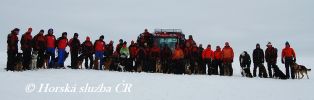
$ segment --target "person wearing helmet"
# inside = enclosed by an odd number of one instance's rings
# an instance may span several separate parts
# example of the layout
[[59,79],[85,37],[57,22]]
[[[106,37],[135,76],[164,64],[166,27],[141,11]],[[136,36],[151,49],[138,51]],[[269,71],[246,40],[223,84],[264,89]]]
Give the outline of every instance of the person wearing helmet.
[[256,69],[259,68],[259,72],[258,76],[261,78],[267,78],[267,75],[266,70],[264,66],[264,53],[262,48],[261,50],[260,44],[256,44],[256,49],[254,49],[253,54],[253,64],[254,62],[253,76],[256,77]]
[[6,70],[9,71],[14,71],[14,66],[16,58],[16,56],[18,52],[18,36],[20,29],[16,28],[12,30],[11,33],[8,34],[7,39],[7,60],[8,58],[7,62],[7,66]]
[[24,70],[29,69],[30,69],[31,58],[32,44],[31,46],[32,42],[32,38],[31,31],[32,33],[32,28],[28,28],[27,32],[25,32],[22,36],[20,43],[21,45],[21,49],[23,52],[23,68]]
[[70,39],[69,44],[71,56],[71,68],[76,69],[77,69],[78,66],[77,63],[78,56],[80,52],[81,48],[81,43],[79,39],[78,38],[79,34],[78,36],[78,33],[74,33],[74,35],[72,39]]
[[64,62],[66,58],[66,50],[65,50],[68,44],[67,33],[68,32],[63,32],[61,37],[59,37],[57,41],[58,55],[58,64],[57,68],[65,68],[64,66]]
[[[290,47],[290,43],[288,42],[286,42],[285,45],[285,47],[282,51],[282,55],[281,59],[283,64],[285,64],[286,72],[286,76],[288,80],[290,77],[290,75],[291,74],[291,78],[294,79],[295,79],[294,71],[292,69],[291,64],[292,64],[296,62],[296,55],[294,49]],[[291,73],[290,72],[290,68],[291,69]]]
[[[82,48],[82,55],[84,55],[85,63],[85,69],[92,69],[93,63],[93,54],[94,50],[93,46],[94,47],[91,41],[89,36],[87,36],[85,41],[83,42],[81,46]],[[89,63],[88,65],[88,61],[89,59]]]
[[47,44],[46,42],[46,44],[47,48],[46,53],[50,55],[49,59],[48,60],[48,64],[49,62],[48,68],[52,68],[54,64],[53,64],[55,60],[55,49],[57,45],[56,43],[56,39],[53,33],[53,29],[49,29],[48,32],[47,36],[46,34],[45,36]]
[[269,77],[272,78],[273,75],[272,74],[273,70],[271,69],[278,66],[276,66],[277,60],[277,48],[274,48],[271,43],[272,42],[268,42],[267,46],[266,44],[267,48],[265,51],[265,57],[267,64]]

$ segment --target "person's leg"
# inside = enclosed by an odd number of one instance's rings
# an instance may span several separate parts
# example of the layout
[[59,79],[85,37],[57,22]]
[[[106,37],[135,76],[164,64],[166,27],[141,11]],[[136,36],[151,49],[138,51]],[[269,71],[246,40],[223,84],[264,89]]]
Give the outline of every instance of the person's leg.
[[219,71],[220,73],[218,74],[223,75],[224,75],[224,67],[222,66],[222,62],[223,61],[219,60],[218,59],[217,64],[219,67]]
[[90,64],[89,67],[91,70],[93,66],[93,60],[94,62],[93,55],[89,55]]
[[232,62],[229,63],[229,68],[230,72],[229,76],[233,76],[233,71]]
[[290,60],[286,58],[285,61],[286,75],[287,79],[291,78],[290,77],[290,70],[289,72],[290,66]]
[[104,56],[103,58],[104,53],[102,52],[101,51],[99,56],[101,57],[99,57],[100,59],[99,69],[102,70],[103,70],[103,67],[102,67],[104,64]]
[[254,62],[253,74],[254,77],[256,77],[256,72],[258,65],[255,63]]
[[64,67],[64,56],[65,50],[63,49],[58,49],[58,67]]
[[292,59],[289,65],[291,72],[291,78],[294,79],[295,79],[295,76],[294,71],[291,65],[293,63]]
[[8,57],[7,64],[7,71],[13,71],[14,69],[14,60],[15,56],[13,52],[9,51],[7,52],[8,56],[7,59]]
[[38,54],[37,67],[40,68],[42,68],[44,63],[44,55],[45,51],[44,50],[40,50],[39,49]]

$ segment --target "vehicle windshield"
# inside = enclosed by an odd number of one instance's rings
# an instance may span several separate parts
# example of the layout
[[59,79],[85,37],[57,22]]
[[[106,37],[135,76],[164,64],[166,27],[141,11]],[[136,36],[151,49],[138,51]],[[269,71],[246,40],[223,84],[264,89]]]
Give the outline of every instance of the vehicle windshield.
[[169,48],[173,51],[175,48],[175,46],[177,42],[177,38],[159,38],[157,39],[158,45],[160,48],[161,48],[165,46],[167,44]]

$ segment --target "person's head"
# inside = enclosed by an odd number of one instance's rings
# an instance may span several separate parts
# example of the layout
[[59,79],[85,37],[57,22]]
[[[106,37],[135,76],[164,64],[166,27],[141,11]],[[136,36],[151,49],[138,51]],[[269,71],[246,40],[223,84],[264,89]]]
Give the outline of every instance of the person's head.
[[29,35],[32,31],[32,28],[28,28],[27,32]]
[[192,35],[189,35],[189,39],[193,39]]
[[49,36],[50,35],[53,35],[53,29],[51,27],[48,31]]
[[269,47],[273,47],[272,46],[271,42],[268,42],[266,46],[269,48]]
[[256,45],[256,48],[260,48],[260,44],[258,42]]
[[287,41],[285,44],[285,45],[288,49],[290,47],[290,43]]
[[209,43],[207,46],[208,49],[211,49],[211,45]]
[[63,38],[67,38],[67,32],[63,32],[62,35]]
[[134,41],[132,39],[131,44],[132,45],[134,45]]
[[230,47],[229,42],[225,42],[225,46],[229,47],[229,45]]
[[119,39],[119,43],[122,44],[123,43],[123,39]]
[[16,35],[18,35],[20,30],[19,28],[15,28],[10,32]]
[[124,42],[122,46],[124,48],[128,47],[127,46],[127,42]]
[[220,46],[216,46],[216,50],[219,51],[221,50]]
[[104,35],[102,35],[98,38],[101,40],[104,40]]
[[90,41],[90,37],[88,35],[86,38],[86,41]]
[[144,32],[147,33],[148,31],[148,29],[145,29]]
[[38,34],[43,35],[44,34],[44,30],[42,29],[41,29]]
[[114,43],[112,40],[108,43],[111,45]]
[[202,48],[202,44],[199,44],[199,48]]
[[79,34],[78,36],[78,33],[74,33],[74,38],[78,38]]

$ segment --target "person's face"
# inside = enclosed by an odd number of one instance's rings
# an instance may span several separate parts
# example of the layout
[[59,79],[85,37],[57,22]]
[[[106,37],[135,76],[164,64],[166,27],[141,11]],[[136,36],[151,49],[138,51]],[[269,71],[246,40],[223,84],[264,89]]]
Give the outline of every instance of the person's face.
[[291,46],[288,44],[286,44],[286,47],[289,48]]
[[256,48],[260,48],[259,44],[258,46],[257,44]]

